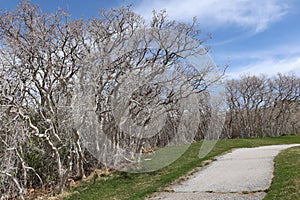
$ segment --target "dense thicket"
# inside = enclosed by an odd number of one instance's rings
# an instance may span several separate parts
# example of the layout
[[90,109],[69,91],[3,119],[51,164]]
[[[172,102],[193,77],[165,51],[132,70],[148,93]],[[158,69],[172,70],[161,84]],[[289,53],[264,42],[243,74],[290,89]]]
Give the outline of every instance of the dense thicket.
[[[138,162],[142,150],[147,147],[164,146],[172,141],[176,144],[193,141],[193,137],[183,134],[176,137],[174,135],[178,129],[178,120],[187,111],[181,108],[183,99],[188,99],[190,95],[199,95],[205,91],[207,87],[221,79],[222,75],[214,74],[213,79],[208,79],[208,74],[217,69],[210,63],[205,63],[204,69],[196,70],[183,60],[190,55],[205,55],[208,49],[201,47],[206,38],[202,39],[195,20],[190,24],[167,20],[165,12],[153,13],[153,19],[149,23],[126,7],[108,11],[101,11],[100,17],[83,20],[71,20],[66,12],[59,10],[53,14],[44,13],[40,8],[26,1],[20,4],[15,11],[1,12],[0,17],[0,137],[0,199],[18,196],[23,199],[29,188],[46,189],[62,192],[70,178],[80,180],[94,168],[99,167],[92,155],[84,149],[82,138],[92,137],[92,143],[85,142],[89,147],[94,145],[104,164],[117,164],[127,162]],[[152,137],[141,139],[141,131],[129,135],[126,124],[133,124],[145,131],[148,124],[153,124],[147,131],[157,128],[156,123],[161,124],[161,129]],[[105,144],[93,133],[78,127],[85,127],[90,130],[91,126],[87,113],[91,105],[100,126],[93,132],[101,131],[102,137],[111,141]],[[132,92],[128,98],[129,104],[124,104],[129,109],[124,122],[124,109],[115,105],[124,94],[127,98],[128,92]],[[164,123],[159,122],[159,114],[163,110],[167,115]],[[73,119],[76,114],[82,115],[83,123],[78,123]],[[86,92],[94,91],[89,97]],[[82,103],[83,98],[91,101]],[[93,84],[86,84],[93,79]],[[187,122],[184,127],[190,127]],[[123,127],[119,127],[122,121]]]

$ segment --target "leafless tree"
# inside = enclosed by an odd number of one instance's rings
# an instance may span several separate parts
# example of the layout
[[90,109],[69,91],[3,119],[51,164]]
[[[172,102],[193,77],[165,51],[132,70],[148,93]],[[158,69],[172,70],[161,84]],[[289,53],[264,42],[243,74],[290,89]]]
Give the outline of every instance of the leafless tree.
[[[100,125],[102,139],[97,138],[89,130],[82,134],[90,141],[97,141],[110,140],[108,144],[89,144],[89,146],[94,145],[93,152],[99,157],[104,158],[106,163],[112,166],[125,161],[134,162],[139,160],[140,154],[144,148],[164,147],[168,144],[190,142],[195,138],[189,134],[176,137],[180,119],[184,112],[180,108],[180,101],[194,94],[198,95],[206,90],[212,84],[217,83],[224,74],[218,73],[215,64],[204,59],[208,49],[202,47],[207,38],[199,40],[201,36],[195,19],[191,24],[180,23],[168,20],[165,12],[155,13],[149,27],[141,17],[134,13],[128,7],[110,12],[103,11],[100,18],[90,20],[88,24],[88,33],[85,37],[89,44],[85,46],[87,52],[90,52],[86,67],[78,77],[83,86],[90,80],[96,80],[96,86],[90,89],[97,91],[96,104],[91,107],[96,107],[96,111]],[[198,61],[199,69],[184,60],[195,55],[201,55],[204,60]],[[80,100],[90,98],[82,93]],[[77,113],[84,113],[85,105],[81,105],[83,109]],[[84,130],[93,125],[85,124]],[[109,151],[110,155],[103,155]],[[110,159],[113,155],[117,159]],[[166,120],[162,120],[163,116]]]
[[[29,180],[26,180],[26,174],[30,166],[26,166],[25,157],[35,156],[32,154],[45,154],[41,157],[53,157],[56,163],[56,167],[50,171],[57,174],[59,186],[59,190],[62,191],[68,172],[69,167],[75,159],[78,163],[78,171],[80,176],[84,176],[82,168],[82,152],[79,144],[79,134],[75,131],[70,131],[70,115],[68,111],[70,104],[70,98],[72,78],[81,66],[81,60],[85,54],[80,46],[83,44],[82,21],[69,21],[67,13],[58,10],[56,14],[43,14],[38,6],[31,6],[29,2],[24,2],[14,11],[1,14],[0,21],[1,49],[1,71],[3,86],[1,100],[1,105],[10,126],[3,130],[4,137],[11,137],[9,143],[6,138],[1,140],[6,143],[5,148],[15,152],[15,156],[22,165],[24,178],[22,183],[17,187],[25,187]],[[41,162],[46,165],[45,161],[37,160],[31,160],[28,162]],[[11,171],[2,171],[4,175],[8,175]],[[22,152],[22,148],[26,148],[28,152]],[[73,159],[76,153],[77,158]]]
[[[108,145],[103,145],[100,153],[105,159],[100,161],[119,163],[137,161],[145,149],[189,142],[195,139],[188,131],[176,136],[179,129],[188,129],[192,126],[198,127],[199,122],[186,119],[186,112],[197,115],[190,105],[198,105],[188,97],[204,95],[208,87],[222,78],[214,64],[205,58],[209,49],[202,46],[209,37],[201,39],[201,33],[196,20],[189,24],[168,20],[165,12],[154,12],[150,23],[146,23],[142,17],[131,11],[130,7],[101,12],[100,17],[87,20],[70,20],[67,12],[60,10],[53,14],[44,13],[38,6],[34,6],[25,1],[14,11],[0,13],[0,87],[1,119],[0,130],[0,193],[9,197],[17,195],[23,198],[28,187],[51,187],[62,193],[69,176],[80,180],[85,176],[84,161],[88,162],[84,156],[83,142],[91,146],[109,141]],[[91,111],[96,115],[99,130],[104,133],[102,138],[94,138],[92,145],[85,140],[90,132],[80,129],[85,124],[76,124],[73,116],[79,113],[84,118],[85,112],[80,113],[80,102],[76,104],[76,97],[82,95],[82,91],[88,105],[94,106]],[[199,58],[200,55],[199,68],[185,60],[189,57]],[[86,85],[84,85],[94,79],[95,85]],[[96,93],[85,94],[90,89]],[[164,122],[159,120],[164,116]]]
[[292,74],[286,75],[278,74],[277,76],[268,78],[264,76],[256,77],[258,76],[242,76],[241,79],[228,81],[226,86],[228,103],[228,110],[226,126],[224,132],[224,136],[231,137],[253,137],[276,136],[290,133],[297,132],[297,123],[296,119],[297,112],[296,112],[299,107],[299,78]]

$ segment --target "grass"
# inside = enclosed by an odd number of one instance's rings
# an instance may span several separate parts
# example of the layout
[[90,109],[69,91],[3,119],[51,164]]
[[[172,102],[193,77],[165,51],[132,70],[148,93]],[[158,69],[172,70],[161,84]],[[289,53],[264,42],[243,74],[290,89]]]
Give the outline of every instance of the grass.
[[[300,136],[284,136],[282,137],[277,137],[257,139],[242,139],[222,140],[218,141],[216,145],[208,155],[200,159],[198,156],[202,142],[193,143],[183,155],[177,160],[168,166],[153,172],[134,174],[119,172],[114,172],[111,176],[105,177],[100,177],[98,181],[83,182],[77,187],[68,192],[74,193],[66,199],[72,200],[89,199],[93,200],[104,199],[145,199],[145,197],[149,196],[155,192],[163,191],[166,186],[167,186],[184,175],[190,172],[197,167],[204,165],[204,161],[213,159],[217,155],[224,153],[234,148],[249,147],[255,147],[265,145],[300,143]],[[298,186],[300,178],[297,178]]]
[[271,200],[276,199],[281,200],[295,200],[300,199],[300,147],[294,147],[283,151],[275,158],[275,166],[274,177],[270,188],[264,200]]

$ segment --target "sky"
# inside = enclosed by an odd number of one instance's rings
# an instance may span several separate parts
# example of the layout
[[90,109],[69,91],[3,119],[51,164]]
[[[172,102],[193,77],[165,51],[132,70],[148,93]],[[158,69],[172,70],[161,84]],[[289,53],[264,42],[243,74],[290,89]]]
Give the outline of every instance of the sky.
[[[200,23],[199,27],[203,33],[203,38],[207,34],[211,34],[212,38],[204,44],[211,47],[210,55],[216,64],[220,66],[230,65],[225,75],[230,78],[238,78],[241,74],[256,75],[264,74],[271,76],[280,73],[294,73],[300,77],[300,0],[50,0],[31,0],[32,3],[40,5],[45,12],[54,12],[58,7],[68,10],[72,18],[87,18],[98,15],[100,8],[111,9],[132,4],[133,10],[148,19],[150,18],[153,10],[166,10],[170,19],[190,23],[195,15]],[[14,9],[18,4],[19,0],[0,0],[0,8],[4,11],[8,11]]]

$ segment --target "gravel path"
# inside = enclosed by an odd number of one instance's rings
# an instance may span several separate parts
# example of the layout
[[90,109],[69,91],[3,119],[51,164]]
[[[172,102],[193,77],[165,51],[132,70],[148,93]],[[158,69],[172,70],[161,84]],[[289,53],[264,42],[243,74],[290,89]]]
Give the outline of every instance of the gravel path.
[[254,200],[262,200],[266,194],[264,191],[270,187],[274,168],[273,161],[275,156],[282,150],[295,146],[300,146],[300,144],[293,144],[291,145],[276,145],[253,148],[240,148],[219,157],[209,165],[195,174],[186,181],[178,185],[171,186],[171,190],[175,192],[163,192],[149,199],[153,200],[162,199],[170,200],[195,199],[199,200],[203,199],[208,200]]

